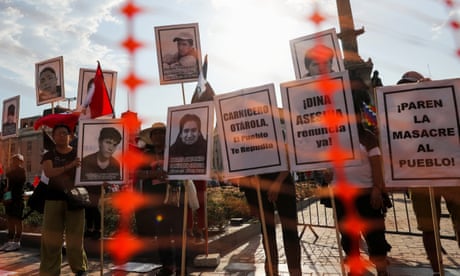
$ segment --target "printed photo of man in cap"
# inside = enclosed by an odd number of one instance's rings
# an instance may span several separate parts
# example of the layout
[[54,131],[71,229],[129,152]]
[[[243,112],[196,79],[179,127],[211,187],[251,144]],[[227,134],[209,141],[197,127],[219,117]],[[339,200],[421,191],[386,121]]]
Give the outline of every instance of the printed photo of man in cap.
[[199,33],[198,23],[191,23],[187,24],[182,24],[162,26],[155,26],[154,30],[155,34],[156,46],[159,74],[160,80],[160,84],[168,84],[190,82],[196,82],[199,76],[201,65],[201,47]]
[[187,68],[189,72],[198,74],[199,65],[197,52],[194,46],[194,40],[192,35],[188,32],[183,31],[174,36],[173,41],[177,46],[177,52],[171,54],[167,54],[163,56],[163,68]]

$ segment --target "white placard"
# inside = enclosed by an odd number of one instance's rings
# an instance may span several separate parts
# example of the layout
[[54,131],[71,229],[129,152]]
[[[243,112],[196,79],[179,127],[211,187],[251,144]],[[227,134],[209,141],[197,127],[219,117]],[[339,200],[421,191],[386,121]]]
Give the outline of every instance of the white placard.
[[215,96],[214,101],[216,109],[217,125],[222,152],[222,158],[225,178],[232,178],[288,170],[288,166],[286,158],[285,147],[280,121],[280,112],[277,106],[273,83],[262,86],[244,89],[228,93]]
[[[296,171],[305,171],[332,167],[335,159],[340,159],[344,167],[360,164],[359,140],[355,120],[353,103],[347,71],[336,73],[331,73],[327,78],[320,76],[290,82],[282,83],[281,90],[286,126],[286,132],[291,170]],[[326,121],[326,114],[335,116],[329,125]]]
[[382,153],[384,158],[385,180],[388,186],[406,187],[421,186],[451,186],[460,184],[460,150],[459,139],[460,117],[459,113],[460,101],[460,79],[452,79],[450,80],[430,81],[403,85],[379,87],[376,92],[380,139],[382,143]]
[[212,102],[201,102],[192,104],[177,106],[168,108],[168,112],[166,138],[166,145],[164,166],[164,170],[168,172],[168,178],[172,180],[211,180],[211,174],[212,148],[214,120],[214,108]]

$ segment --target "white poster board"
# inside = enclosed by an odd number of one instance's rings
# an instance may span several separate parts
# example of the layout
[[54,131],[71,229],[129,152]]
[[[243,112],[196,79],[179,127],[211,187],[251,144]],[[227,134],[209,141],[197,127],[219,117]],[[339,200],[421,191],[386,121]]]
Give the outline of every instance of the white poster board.
[[222,152],[223,170],[224,178],[232,178],[288,170],[288,166],[286,158],[285,147],[280,121],[280,112],[277,106],[273,83],[262,86],[244,89],[224,94],[216,95],[214,101],[216,109],[217,125]]
[[[96,69],[80,68],[79,71],[79,76],[77,100],[77,109],[80,108],[85,100],[92,85],[94,85],[94,80]],[[106,86],[112,106],[115,106],[115,98],[116,94],[117,78],[118,72],[111,70],[102,70],[103,74],[104,82]],[[85,117],[90,118],[90,115]]]
[[8,99],[3,100],[2,123],[2,128],[1,137],[4,139],[18,136],[17,135],[19,118],[19,114],[20,96],[18,95]]
[[212,102],[203,102],[168,108],[165,157],[164,166],[164,170],[168,172],[168,178],[172,180],[211,180],[211,174],[212,148],[213,137],[214,115],[214,108]]
[[200,73],[201,61],[201,47],[198,23],[191,23],[187,24],[182,24],[162,26],[155,26],[154,30],[156,45],[160,81],[160,85],[196,81]]
[[128,179],[127,168],[123,161],[124,154],[127,150],[128,132],[127,127],[118,119],[95,119],[91,120],[79,120],[77,157],[81,159],[81,166],[76,169],[76,185],[90,186],[91,185],[102,185],[103,183],[116,184],[122,184]]
[[[320,76],[280,84],[286,124],[286,132],[291,170],[296,171],[305,171],[333,167],[333,162],[338,158],[344,166],[351,166],[360,164],[359,138],[355,120],[353,103],[347,71],[336,73],[330,73],[328,80]],[[326,120],[328,115],[336,117],[330,119],[328,124]],[[331,91],[323,91],[328,88]]]
[[384,161],[384,171],[385,179],[387,187],[444,186],[460,185],[460,143],[459,139],[460,117],[460,79],[451,79],[449,80],[431,81],[393,86],[378,87],[376,93],[380,136]]
[[319,48],[315,58],[322,59],[327,59],[328,53],[324,49],[328,49],[330,52],[331,72],[337,72],[344,71],[345,69],[339,44],[335,28],[333,28],[301,37],[290,40],[290,46],[296,80],[314,75],[307,69],[306,58],[309,54],[309,51],[314,51],[316,47],[324,47],[321,51]]

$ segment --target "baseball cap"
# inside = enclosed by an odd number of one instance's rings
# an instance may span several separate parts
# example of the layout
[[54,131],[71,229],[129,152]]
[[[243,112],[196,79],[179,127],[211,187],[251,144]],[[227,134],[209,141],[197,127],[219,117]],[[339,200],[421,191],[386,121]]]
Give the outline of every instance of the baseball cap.
[[174,37],[173,42],[176,42],[178,40],[192,40],[193,42],[193,36],[189,33],[185,32],[181,32],[176,36]]
[[23,155],[18,153],[19,154],[15,154],[11,157],[12,159],[16,158],[21,161],[24,161],[24,159]]

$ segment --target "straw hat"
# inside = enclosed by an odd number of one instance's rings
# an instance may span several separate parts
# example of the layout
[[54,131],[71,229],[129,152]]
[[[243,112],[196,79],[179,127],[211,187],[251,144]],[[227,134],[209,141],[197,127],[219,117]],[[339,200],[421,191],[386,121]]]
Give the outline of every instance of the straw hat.
[[156,129],[162,130],[166,131],[166,126],[164,123],[160,122],[155,122],[157,123],[152,124],[152,126],[148,128],[141,130],[139,134],[139,139],[143,140],[146,144],[151,145],[152,145],[152,142],[150,138],[151,134],[152,131]]

